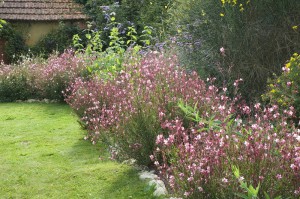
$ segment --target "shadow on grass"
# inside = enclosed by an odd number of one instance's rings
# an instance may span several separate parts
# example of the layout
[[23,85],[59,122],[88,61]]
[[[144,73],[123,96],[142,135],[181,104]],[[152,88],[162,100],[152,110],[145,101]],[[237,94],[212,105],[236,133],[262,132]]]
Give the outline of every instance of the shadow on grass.
[[106,148],[100,143],[94,145],[90,142],[84,139],[80,139],[73,145],[72,150],[69,154],[70,158],[75,161],[80,161],[88,167],[91,168],[87,171],[92,175],[96,174],[99,184],[99,189],[101,193],[100,198],[121,198],[150,199],[155,199],[160,198],[153,196],[153,187],[147,186],[146,182],[139,179],[138,170],[133,167],[114,161],[109,159],[109,154]]
[[[112,193],[117,197],[120,196],[124,196],[124,198],[138,198],[152,199],[156,199],[160,198],[153,195],[154,189],[154,188],[147,185],[145,181],[141,181],[138,177],[137,173],[137,169],[132,168],[124,172],[121,173],[123,174],[119,174],[117,178],[113,181],[106,191],[105,195],[108,195]],[[129,192],[133,195],[124,194],[124,192]]]
[[69,154],[70,158],[78,160],[86,161],[89,160],[96,160],[96,162],[99,162],[101,158],[102,157],[103,157],[108,160],[109,154],[103,145],[102,145],[98,143],[94,145],[89,141],[83,139],[84,135],[83,133],[82,138],[78,139],[76,143],[72,146],[72,149]]

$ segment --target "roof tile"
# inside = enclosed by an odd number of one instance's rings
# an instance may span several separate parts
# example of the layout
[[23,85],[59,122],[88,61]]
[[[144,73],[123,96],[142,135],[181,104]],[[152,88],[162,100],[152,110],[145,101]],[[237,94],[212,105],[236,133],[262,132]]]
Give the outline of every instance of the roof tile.
[[0,18],[7,20],[35,20],[39,21],[46,20],[63,20],[84,19],[88,18],[80,10],[82,7],[78,4],[75,3],[71,0],[4,0],[0,1]]

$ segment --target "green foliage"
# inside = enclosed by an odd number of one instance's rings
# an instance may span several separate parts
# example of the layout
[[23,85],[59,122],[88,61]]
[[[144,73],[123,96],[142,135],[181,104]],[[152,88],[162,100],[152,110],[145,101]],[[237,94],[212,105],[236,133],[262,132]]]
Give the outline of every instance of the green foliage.
[[263,99],[272,103],[275,103],[280,105],[285,108],[286,108],[290,106],[294,106],[296,110],[296,114],[299,119],[300,115],[300,56],[298,53],[294,53],[293,55],[283,68],[283,73],[279,76],[275,76],[275,78],[273,79],[269,79],[268,84],[268,91],[263,95]]
[[169,5],[171,1],[169,0],[149,0],[139,1],[123,0],[120,5],[119,10],[117,10],[117,14],[121,14],[119,15],[126,18],[124,19],[131,21],[137,25],[138,30],[139,32],[140,28],[145,26],[145,25],[153,27],[157,31],[157,35],[154,36],[162,36],[163,34],[163,25],[164,21],[167,17],[167,10]]
[[[95,27],[99,30],[104,31],[101,39],[104,41],[108,41],[110,30],[107,25],[110,23],[110,13],[115,13],[114,17],[116,22],[120,24],[120,32],[127,31],[128,26],[134,26],[136,30],[138,35],[142,34],[143,28],[145,26],[151,26],[155,30],[153,35],[159,37],[161,40],[164,36],[165,31],[164,28],[164,20],[168,17],[167,12],[171,0],[149,0],[139,1],[123,0],[118,2],[111,0],[76,0],[85,5],[85,12],[90,16],[94,23]],[[125,33],[122,35],[125,36]]]
[[0,29],[1,29],[4,27],[2,26],[6,24],[6,21],[2,19],[0,19]]
[[[28,51],[29,47],[25,44],[25,40],[20,32],[16,31],[9,23],[1,23],[4,28],[0,29],[0,39],[6,40],[4,51],[4,55],[8,63],[14,63],[20,60],[23,55],[27,55],[30,51],[30,55],[39,56],[43,56],[41,57],[47,58],[55,51],[61,53],[72,45],[72,38],[74,34],[83,35],[82,30],[77,26],[71,24],[67,24],[61,23],[60,24],[58,29],[51,32],[38,41],[38,43]],[[81,42],[84,43],[84,41]]]
[[[132,62],[132,56],[139,57],[139,53],[141,49],[146,48],[150,44],[151,30],[147,25],[144,29],[142,35],[138,36],[135,27],[128,27],[128,31],[126,33],[127,38],[122,36],[118,27],[119,23],[115,22],[115,18],[112,16],[110,25],[112,26],[109,36],[108,47],[104,49],[104,45],[105,41],[101,40],[103,32],[96,30],[88,29],[85,35],[87,42],[86,47],[81,43],[81,39],[79,35],[73,35],[73,45],[77,50],[78,54],[83,52],[87,59],[89,58],[93,59],[87,67],[88,72],[92,75],[96,75],[102,78],[107,79],[115,75],[119,72],[124,69],[125,62],[130,61],[130,56]],[[144,47],[138,44],[139,40],[145,44]],[[87,28],[91,28],[90,24]],[[129,49],[126,47],[129,46]]]
[[0,39],[3,39],[5,42],[4,53],[4,57],[5,57],[7,62],[9,62],[9,63],[18,61],[20,56],[27,53],[28,49],[26,45],[25,44],[25,40],[22,35],[22,34],[18,32],[12,28],[11,24],[1,22],[2,27],[0,30]]
[[260,184],[255,188],[251,185],[248,186],[246,182],[242,179],[241,178],[239,169],[235,166],[233,164],[232,169],[233,173],[236,179],[238,179],[239,183],[241,188],[247,192],[247,195],[239,193],[236,193],[236,195],[244,199],[254,199],[258,198],[258,194],[260,186]]
[[174,2],[169,10],[171,16],[169,21],[170,32],[174,35],[179,46],[179,52],[182,62],[189,67],[196,69],[204,77],[215,76],[220,86],[225,82],[231,84],[237,79],[241,78],[244,79],[244,84],[240,86],[242,94],[249,99],[259,96],[264,90],[268,78],[274,73],[280,73],[281,65],[295,52],[299,51],[300,37],[298,26],[300,5],[297,0],[284,1],[264,0],[266,1],[254,0],[236,0],[232,1],[218,0],[203,0],[199,1],[189,0],[178,0]]
[[[232,171],[234,176],[238,181],[240,185],[240,189],[241,188],[248,194],[242,193],[236,193],[237,196],[244,199],[259,199],[258,195],[260,188],[260,184],[259,182],[256,188],[255,188],[250,184],[248,187],[247,182],[245,182],[243,178],[240,174],[240,172],[239,168],[234,165],[232,165]],[[270,197],[265,191],[264,193],[265,199],[270,199]],[[278,196],[273,199],[282,199],[282,197],[280,196]]]
[[72,45],[72,39],[73,35],[77,34],[82,36],[83,34],[82,30],[77,26],[72,24],[65,24],[61,22],[58,29],[54,30],[46,35],[38,41],[38,43],[31,49],[33,54],[36,55],[40,56],[41,55],[45,58],[46,58],[55,51],[56,52],[62,53],[65,49],[70,48]]

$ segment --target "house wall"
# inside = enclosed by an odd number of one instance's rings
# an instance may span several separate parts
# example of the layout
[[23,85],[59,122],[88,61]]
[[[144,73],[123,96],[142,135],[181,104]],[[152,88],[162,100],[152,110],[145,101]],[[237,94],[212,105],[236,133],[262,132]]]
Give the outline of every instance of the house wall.
[[[59,28],[59,21],[9,21],[17,31],[21,33],[24,37],[27,45],[30,46],[34,46],[39,40],[52,31]],[[86,28],[86,22],[83,20],[77,21],[79,20],[75,21],[64,21],[64,23],[69,24],[74,24],[74,26],[78,26],[83,29],[84,28]]]
[[23,22],[16,22],[12,23],[15,29],[23,35],[26,41],[26,43],[28,46],[32,46],[36,44],[41,38],[50,32],[58,28],[59,26],[59,22],[57,21],[40,21],[42,22],[34,21],[25,21]]

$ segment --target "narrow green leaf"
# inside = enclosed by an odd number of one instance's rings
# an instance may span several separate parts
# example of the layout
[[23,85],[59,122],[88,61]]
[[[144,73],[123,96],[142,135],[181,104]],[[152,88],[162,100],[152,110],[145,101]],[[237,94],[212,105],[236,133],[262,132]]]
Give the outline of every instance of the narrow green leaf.
[[246,199],[248,199],[248,196],[240,193],[236,193],[234,194],[241,198]]
[[264,193],[265,199],[271,199],[269,195],[265,192]]

